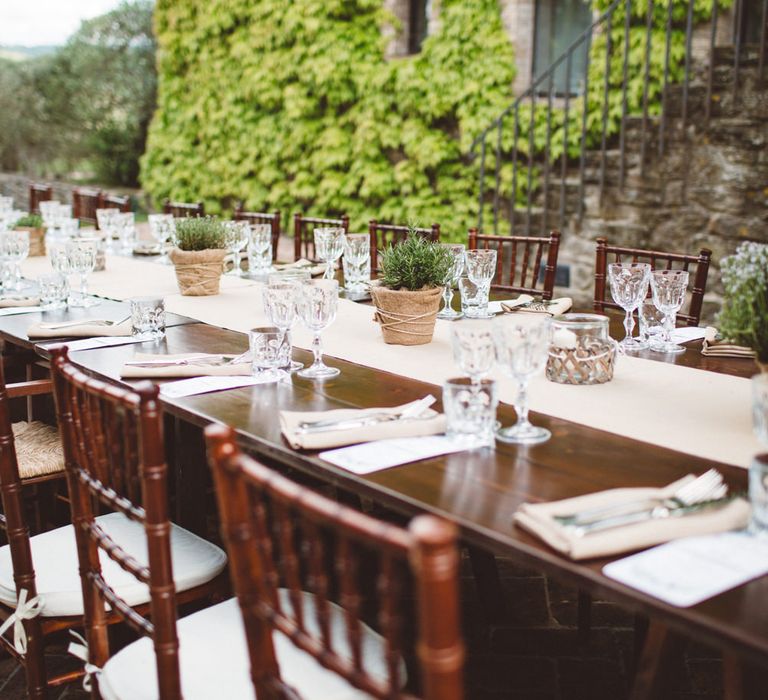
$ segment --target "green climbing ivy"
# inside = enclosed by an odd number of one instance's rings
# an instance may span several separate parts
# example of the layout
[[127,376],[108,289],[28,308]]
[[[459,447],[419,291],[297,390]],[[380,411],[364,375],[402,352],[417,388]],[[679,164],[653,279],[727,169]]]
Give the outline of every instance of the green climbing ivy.
[[439,222],[450,238],[463,239],[476,217],[477,171],[466,155],[473,139],[512,99],[511,86],[515,74],[512,48],[501,24],[498,0],[441,0],[439,29],[427,38],[419,55],[389,61],[385,57],[386,39],[381,29],[395,20],[384,12],[380,0],[160,0],[156,7],[159,86],[158,107],[149,131],[147,152],[142,160],[142,185],[157,200],[167,197],[189,201],[204,200],[209,213],[230,209],[238,198],[261,210],[305,211],[320,215],[350,214],[353,229],[362,229],[371,217],[394,222]]

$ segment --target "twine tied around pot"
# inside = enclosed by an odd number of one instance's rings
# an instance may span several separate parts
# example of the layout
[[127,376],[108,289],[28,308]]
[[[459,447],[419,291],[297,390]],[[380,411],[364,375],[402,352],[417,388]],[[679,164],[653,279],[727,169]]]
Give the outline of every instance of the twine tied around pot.
[[197,251],[184,251],[177,249],[172,249],[169,255],[174,264],[177,280],[181,294],[187,296],[196,296],[215,295],[219,293],[220,280],[223,270],[223,263],[227,251],[216,249]]
[[389,344],[416,345],[429,343],[432,339],[436,320],[442,297],[442,287],[415,291],[401,290],[393,290],[378,286],[371,286],[371,293],[377,309],[373,319],[380,325],[384,341]]

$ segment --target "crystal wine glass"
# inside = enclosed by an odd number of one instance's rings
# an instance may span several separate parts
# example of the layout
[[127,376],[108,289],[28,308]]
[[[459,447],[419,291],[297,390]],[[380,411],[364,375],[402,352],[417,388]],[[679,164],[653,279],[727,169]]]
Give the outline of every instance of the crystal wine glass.
[[117,228],[120,246],[120,252],[124,255],[132,255],[136,241],[136,237],[135,216],[133,212],[119,212],[116,218]]
[[249,227],[249,234],[247,244],[250,277],[259,277],[270,272],[272,269],[273,252],[272,247],[272,226],[269,224],[255,224]]
[[77,276],[80,288],[76,291],[73,290],[68,305],[75,307],[90,307],[100,303],[97,299],[88,296],[87,285],[88,274],[95,268],[99,242],[95,239],[74,239],[65,244],[69,272]]
[[459,324],[454,325],[452,329],[452,344],[454,360],[458,365],[470,378],[473,385],[479,385],[482,379],[486,377],[494,365],[496,354],[491,324],[487,321],[480,321],[468,320]]
[[105,251],[111,253],[114,249],[113,241],[120,231],[121,222],[119,218],[120,211],[115,208],[100,208],[96,210],[97,224],[105,239]]
[[463,272],[465,264],[465,246],[462,244],[442,244],[448,249],[452,256],[453,264],[444,281],[443,306],[442,310],[437,315],[438,318],[450,320],[456,320],[462,317],[463,313],[452,308],[452,302],[454,294],[453,288],[458,282]]
[[226,246],[233,258],[233,268],[226,274],[239,277],[244,275],[241,266],[241,251],[247,246],[250,235],[250,227],[248,221],[228,221],[225,223],[226,237]]
[[157,262],[164,265],[171,265],[172,263],[167,253],[167,244],[171,239],[175,230],[175,224],[173,216],[169,214],[151,214],[147,217],[150,228],[150,234],[157,244],[160,250],[161,254]]
[[329,280],[334,279],[334,270],[336,261],[341,257],[344,247],[344,228],[325,227],[327,228],[314,228],[314,244],[317,257],[326,264],[326,269],[324,273],[324,279]]
[[365,233],[349,234],[344,235],[343,257],[344,281],[347,291],[355,293],[365,292],[366,286],[370,283],[371,273],[370,242],[370,235]]
[[681,353],[685,351],[684,347],[673,342],[671,338],[671,333],[675,326],[676,315],[685,300],[689,277],[689,272],[682,270],[656,270],[651,273],[651,287],[654,304],[664,315],[663,331],[661,340],[653,344],[652,349],[663,353]]
[[336,368],[332,368],[325,365],[322,360],[321,332],[335,320],[337,311],[339,286],[336,280],[319,279],[303,282],[299,291],[298,311],[303,324],[314,333],[312,348],[314,356],[313,365],[298,372],[298,376],[315,379],[323,379],[336,376],[341,372]]
[[613,299],[625,312],[625,337],[620,343],[620,347],[625,351],[637,351],[647,347],[647,342],[631,337],[635,323],[633,313],[641,304],[647,295],[651,268],[649,263],[630,262],[624,263],[618,262],[609,264],[608,269],[609,282]]
[[533,426],[528,419],[528,384],[531,377],[543,368],[547,360],[550,337],[550,317],[536,317],[526,319],[503,317],[495,321],[493,329],[497,359],[503,370],[517,382],[518,392],[514,405],[517,415],[517,422],[513,426],[498,430],[496,434],[499,440],[511,443],[534,444],[546,441],[551,437],[550,431],[544,428]]
[[[465,253],[465,260],[467,276],[479,289],[482,295],[487,298],[487,294],[492,280],[496,272],[497,250],[484,249],[482,250],[467,250]],[[485,303],[485,308],[478,309],[475,318],[492,318],[493,314],[489,313]]]
[[28,255],[30,246],[29,231],[7,231],[0,234],[0,256],[7,266],[7,270],[8,278],[6,284],[7,288],[13,290],[18,290],[24,287],[21,271],[21,264]]
[[[275,281],[269,281],[263,293],[263,302],[265,313],[270,323],[279,328],[285,333],[288,344],[291,345],[290,336],[290,331],[297,317],[297,305],[301,284],[294,280],[279,278]],[[304,368],[304,364],[291,359],[286,367],[291,371],[296,371]]]

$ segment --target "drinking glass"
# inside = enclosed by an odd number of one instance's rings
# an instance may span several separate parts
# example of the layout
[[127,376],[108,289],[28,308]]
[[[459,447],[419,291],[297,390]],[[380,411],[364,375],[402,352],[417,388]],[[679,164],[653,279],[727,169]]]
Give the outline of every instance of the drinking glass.
[[641,304],[647,295],[651,269],[650,264],[646,263],[631,262],[625,263],[618,262],[609,264],[608,273],[612,298],[625,312],[624,326],[625,330],[625,337],[620,343],[620,347],[625,351],[637,351],[647,347],[647,343],[632,336],[635,323],[633,313]]
[[114,238],[119,236],[121,222],[119,218],[120,213],[119,209],[113,208],[98,208],[96,212],[97,223],[99,231],[101,231],[105,241],[105,248],[106,252],[113,252],[114,248],[113,244]]
[[272,228],[270,224],[256,224],[251,226],[247,246],[249,265],[249,277],[261,276],[270,272],[272,268],[273,249],[272,248]]
[[752,534],[762,537],[768,537],[768,452],[754,456],[749,469],[749,494],[752,512],[749,530]]
[[342,265],[343,263],[344,283],[347,291],[354,293],[363,293],[370,282],[371,277],[370,234],[348,234],[344,237]]
[[[488,304],[487,299],[489,292],[491,282],[496,272],[497,250],[469,250],[465,252],[465,259],[467,278],[477,286],[481,294],[480,301],[475,317],[480,318],[490,318],[494,316],[487,311]],[[481,303],[484,298],[486,303]]]
[[68,283],[66,276],[58,272],[43,275],[38,278],[39,293],[41,308],[48,310],[58,309],[66,307],[69,290]]
[[327,228],[314,228],[314,244],[317,257],[326,264],[326,269],[324,273],[324,279],[329,280],[334,279],[334,270],[336,261],[341,257],[344,249],[344,228],[325,227]]
[[5,272],[7,276],[5,282],[5,288],[13,290],[18,290],[24,288],[21,271],[21,263],[29,255],[30,240],[28,231],[7,231],[0,234],[0,257],[6,268]]
[[146,340],[156,340],[164,337],[166,329],[164,300],[160,297],[144,296],[146,297],[134,297],[129,300],[132,326],[132,335],[136,338]]
[[335,320],[337,311],[339,286],[336,280],[321,279],[304,281],[299,289],[298,306],[299,316],[304,324],[314,335],[312,349],[314,356],[314,362],[310,367],[300,370],[297,374],[302,377],[317,379],[323,379],[336,376],[341,372],[336,368],[332,368],[325,365],[322,360],[321,332]]
[[487,310],[489,299],[489,287],[479,287],[467,277],[463,277],[459,279],[458,286],[460,294],[462,313],[468,319],[486,318]]
[[446,435],[469,447],[493,445],[498,399],[496,381],[487,378],[475,384],[467,377],[447,379],[443,385],[443,406],[446,418]]
[[286,366],[290,356],[290,344],[287,340],[286,331],[275,326],[256,327],[249,331],[249,337],[253,374],[266,377],[271,380],[276,381],[285,376],[280,368]]
[[486,321],[468,321],[454,325],[452,329],[452,346],[454,360],[463,372],[470,376],[472,385],[479,385],[482,379],[487,376],[494,364],[496,358],[494,341],[491,323]]
[[239,277],[244,275],[241,266],[241,251],[248,245],[249,239],[250,227],[248,221],[229,221],[225,222],[226,234],[226,246],[233,258],[233,268],[226,274]]
[[275,281],[270,280],[263,293],[263,301],[265,313],[270,323],[284,331],[289,348],[288,362],[285,367],[291,371],[297,371],[304,367],[303,363],[291,359],[290,351],[291,347],[290,330],[294,323],[297,316],[297,303],[301,284],[293,280],[279,278]]
[[62,240],[69,239],[76,236],[78,232],[80,223],[79,220],[69,217],[58,218],[55,230],[55,236]]
[[55,228],[57,214],[60,203],[54,200],[47,201],[39,202],[39,210],[45,227],[49,229]]
[[518,387],[518,393],[514,404],[517,415],[517,422],[513,426],[497,430],[496,437],[503,442],[529,444],[544,442],[551,437],[550,431],[540,427],[533,426],[528,419],[528,384],[531,377],[543,368],[547,360],[550,337],[550,317],[537,318],[522,319],[503,316],[495,321],[493,328],[497,360],[507,375],[514,379]]
[[73,239],[65,244],[67,263],[67,267],[70,273],[76,275],[78,286],[76,290],[71,290],[69,305],[75,307],[90,307],[100,303],[97,299],[88,296],[87,285],[88,275],[95,269],[98,250],[98,241],[94,239]]
[[158,246],[161,254],[157,261],[159,264],[170,265],[173,263],[167,253],[167,244],[172,238],[175,231],[175,224],[173,216],[169,214],[149,214],[148,219],[151,236]]
[[652,299],[645,298],[638,309],[639,324],[640,330],[640,338],[643,342],[647,343],[649,347],[653,348],[663,330],[663,325],[664,315],[655,305]]
[[437,315],[438,318],[450,320],[457,320],[463,316],[463,312],[455,311],[452,307],[452,302],[454,294],[453,288],[458,282],[464,270],[465,262],[465,246],[462,244],[442,244],[448,249],[452,256],[453,264],[444,281],[443,306],[442,310]]
[[651,287],[654,304],[664,315],[663,331],[661,340],[653,345],[653,350],[666,353],[681,353],[685,351],[684,347],[675,343],[671,339],[671,333],[675,326],[676,313],[681,307],[685,300],[687,289],[689,273],[683,270],[656,270],[651,273]]
[[120,252],[124,255],[132,255],[136,241],[137,234],[135,224],[135,216],[133,212],[118,212],[116,219],[116,223],[120,247]]
[[47,250],[53,270],[66,277],[70,274],[69,263],[66,246],[64,242],[54,242],[47,245]]
[[768,373],[762,373],[752,378],[753,401],[753,421],[754,431],[760,441],[768,447]]

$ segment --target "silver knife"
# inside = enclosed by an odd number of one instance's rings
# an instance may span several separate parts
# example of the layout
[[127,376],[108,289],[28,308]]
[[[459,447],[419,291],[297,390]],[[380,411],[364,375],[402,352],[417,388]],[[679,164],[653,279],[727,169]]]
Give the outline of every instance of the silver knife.
[[380,423],[419,417],[424,411],[436,401],[435,397],[430,395],[408,406],[402,412],[379,412],[364,414],[354,418],[336,420],[306,421],[300,422],[296,431],[300,434],[309,434],[319,432],[352,429]]

